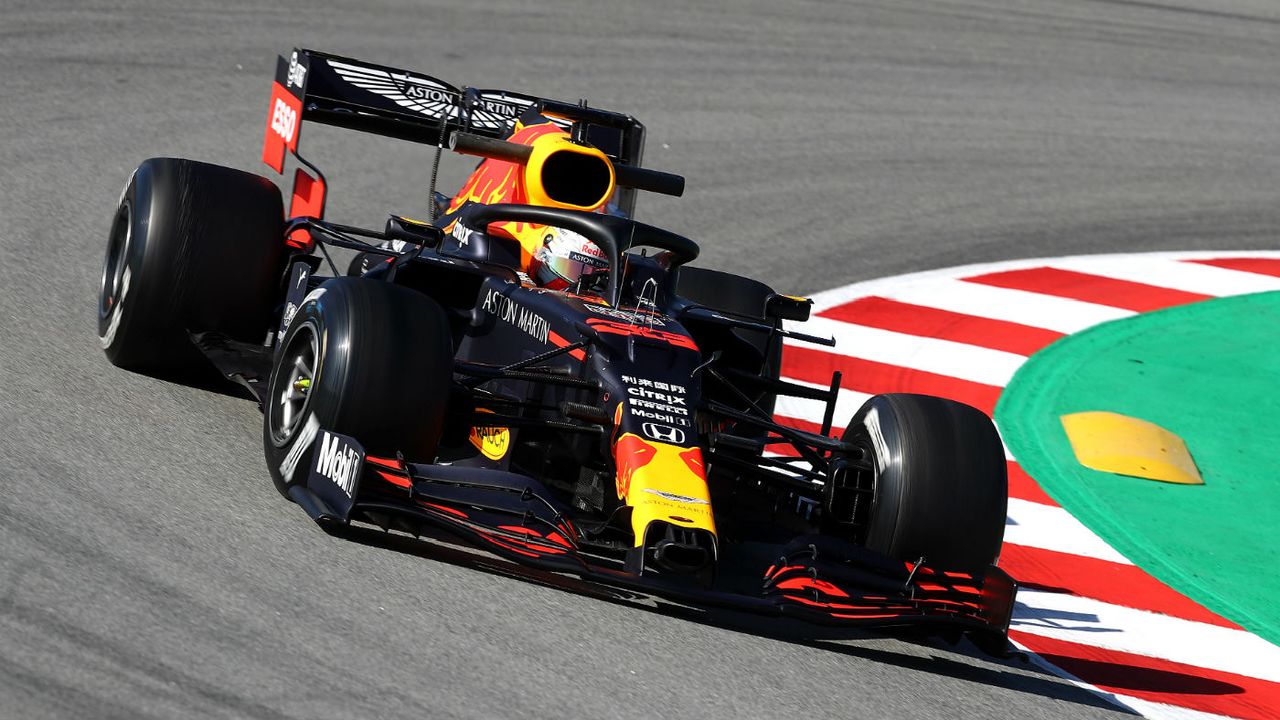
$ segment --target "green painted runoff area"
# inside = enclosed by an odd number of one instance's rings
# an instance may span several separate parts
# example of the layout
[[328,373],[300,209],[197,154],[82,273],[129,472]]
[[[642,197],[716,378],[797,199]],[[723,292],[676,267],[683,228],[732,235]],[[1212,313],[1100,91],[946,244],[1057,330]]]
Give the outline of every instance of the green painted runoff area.
[[[999,400],[995,416],[1008,446],[1021,465],[1055,500],[1133,562],[1169,586],[1272,643],[1280,644],[1280,292],[1232,297],[1181,306],[1100,325],[1062,339],[1031,357],[1017,372]],[[1096,410],[1116,412],[1155,423],[1183,438],[1204,479],[1204,485],[1177,485],[1090,470],[1078,464],[1059,418],[1062,414]]]

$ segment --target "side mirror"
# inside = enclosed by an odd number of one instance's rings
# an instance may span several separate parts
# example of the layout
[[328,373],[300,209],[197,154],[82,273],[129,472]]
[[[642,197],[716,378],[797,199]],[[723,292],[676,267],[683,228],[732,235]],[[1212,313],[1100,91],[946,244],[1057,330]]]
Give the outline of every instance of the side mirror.
[[444,234],[439,229],[427,223],[395,215],[391,215],[388,219],[384,230],[384,234],[388,240],[432,247],[438,246]]
[[766,302],[766,314],[770,317],[778,319],[797,321],[808,321],[813,303],[811,299],[793,296],[774,294]]

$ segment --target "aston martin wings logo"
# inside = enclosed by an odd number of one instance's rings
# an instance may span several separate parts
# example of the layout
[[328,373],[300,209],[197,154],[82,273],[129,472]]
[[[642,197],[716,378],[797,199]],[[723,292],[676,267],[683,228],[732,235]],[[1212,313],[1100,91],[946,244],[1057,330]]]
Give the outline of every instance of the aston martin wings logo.
[[[538,99],[498,90],[483,90],[467,89],[470,100],[470,118],[472,127],[496,130],[510,131],[519,117],[526,111],[537,104]],[[547,117],[554,123],[567,131],[572,125],[572,120],[556,117]]]
[[658,496],[668,500],[689,504],[695,504],[708,505],[710,504],[708,500],[680,495],[650,488],[644,488],[644,491]]
[[332,60],[326,60],[329,66],[344,80],[352,85],[390,100],[400,106],[434,120],[445,118],[458,118],[460,111],[460,96],[458,91],[437,81],[407,73],[394,73],[384,70],[359,66]]
[[495,130],[505,130],[513,126],[516,119],[526,110],[534,104],[533,100],[498,91],[484,90],[469,90],[469,96],[472,100],[471,105],[471,124],[476,127]]

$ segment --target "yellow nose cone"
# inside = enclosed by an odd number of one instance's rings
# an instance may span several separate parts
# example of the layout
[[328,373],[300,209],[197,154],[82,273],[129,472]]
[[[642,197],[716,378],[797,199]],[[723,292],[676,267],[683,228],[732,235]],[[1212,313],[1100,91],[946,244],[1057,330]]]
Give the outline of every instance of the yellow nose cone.
[[1091,411],[1064,415],[1060,418],[1076,457],[1080,464],[1095,470],[1146,479],[1179,484],[1203,484],[1203,480],[1183,440],[1168,430],[1147,421],[1111,412]]

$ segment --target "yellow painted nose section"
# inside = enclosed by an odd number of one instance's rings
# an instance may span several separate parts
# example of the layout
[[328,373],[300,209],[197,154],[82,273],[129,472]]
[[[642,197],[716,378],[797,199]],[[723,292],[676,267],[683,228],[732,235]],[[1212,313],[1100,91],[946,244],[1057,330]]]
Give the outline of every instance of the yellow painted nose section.
[[617,496],[633,509],[631,519],[636,546],[642,546],[648,525],[658,519],[684,528],[705,530],[714,537],[716,531],[700,449],[684,447],[648,440],[629,433],[620,437],[615,446],[615,457],[617,464]]
[[1060,418],[1077,460],[1084,466],[1095,470],[1146,479],[1179,484],[1203,484],[1203,480],[1183,440],[1172,432],[1150,422],[1116,413],[1101,411],[1090,411],[1064,415]]

